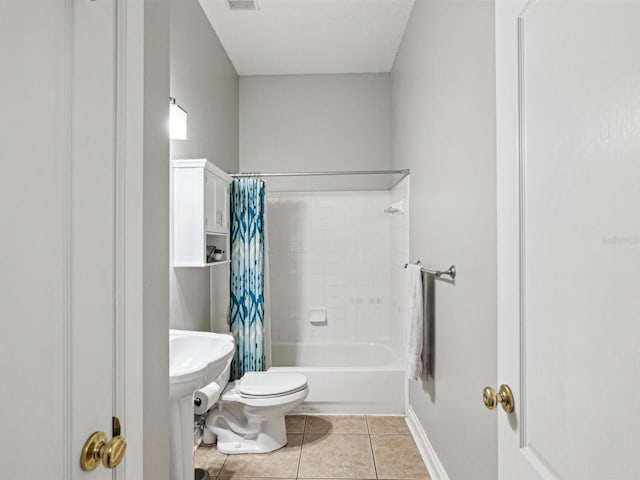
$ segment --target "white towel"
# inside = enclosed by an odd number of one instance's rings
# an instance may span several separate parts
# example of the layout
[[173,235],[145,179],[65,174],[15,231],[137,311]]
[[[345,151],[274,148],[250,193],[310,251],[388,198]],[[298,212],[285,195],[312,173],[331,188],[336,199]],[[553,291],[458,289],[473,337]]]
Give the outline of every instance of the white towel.
[[423,288],[421,266],[413,264],[409,264],[406,269],[407,273],[407,283],[405,311],[406,316],[405,325],[405,343],[407,378],[417,380],[421,376],[423,367],[422,354],[424,339],[424,321]]

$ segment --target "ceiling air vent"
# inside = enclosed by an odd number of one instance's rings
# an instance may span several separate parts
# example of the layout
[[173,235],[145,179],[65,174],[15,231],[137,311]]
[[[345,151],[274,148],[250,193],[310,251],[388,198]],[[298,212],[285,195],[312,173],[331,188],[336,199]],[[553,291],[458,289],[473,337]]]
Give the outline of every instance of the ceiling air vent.
[[253,11],[258,10],[257,0],[227,0],[230,10],[235,11]]

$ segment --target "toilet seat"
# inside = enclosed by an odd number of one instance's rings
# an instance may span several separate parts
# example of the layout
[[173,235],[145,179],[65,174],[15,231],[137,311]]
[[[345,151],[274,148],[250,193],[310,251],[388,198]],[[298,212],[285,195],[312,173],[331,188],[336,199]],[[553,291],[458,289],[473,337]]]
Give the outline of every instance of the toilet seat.
[[308,389],[306,377],[300,374],[265,372],[248,372],[241,379],[229,383],[221,396],[221,400],[227,402],[236,402],[250,406],[272,406],[297,401],[298,397],[305,398],[308,393]]
[[290,373],[258,372],[248,372],[241,378],[237,389],[241,396],[247,398],[270,398],[277,397],[299,392],[307,387],[307,379],[303,374]]

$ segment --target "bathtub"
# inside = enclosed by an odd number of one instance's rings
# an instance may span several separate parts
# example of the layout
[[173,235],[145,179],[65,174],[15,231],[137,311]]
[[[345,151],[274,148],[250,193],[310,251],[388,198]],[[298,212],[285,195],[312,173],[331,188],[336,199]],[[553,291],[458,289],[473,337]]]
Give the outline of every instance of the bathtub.
[[402,369],[400,360],[388,346],[374,343],[360,344],[322,344],[300,343],[272,344],[272,367],[268,370],[279,372],[295,372],[304,374],[307,378],[309,387],[309,394],[305,402],[295,410],[299,413],[354,414],[405,414],[405,375]]

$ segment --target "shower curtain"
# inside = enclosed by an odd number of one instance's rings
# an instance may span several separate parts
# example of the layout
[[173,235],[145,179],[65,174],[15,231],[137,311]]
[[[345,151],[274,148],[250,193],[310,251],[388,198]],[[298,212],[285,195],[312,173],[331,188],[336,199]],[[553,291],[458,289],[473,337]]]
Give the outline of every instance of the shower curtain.
[[266,262],[265,237],[265,182],[257,178],[242,178],[233,180],[231,187],[231,283],[230,287],[231,299],[230,329],[235,341],[236,347],[231,369],[231,379],[240,379],[245,372],[267,370],[267,350],[265,346],[268,339],[268,325],[265,325],[265,290],[266,276],[265,272]]

